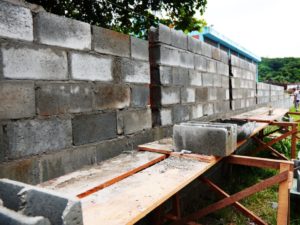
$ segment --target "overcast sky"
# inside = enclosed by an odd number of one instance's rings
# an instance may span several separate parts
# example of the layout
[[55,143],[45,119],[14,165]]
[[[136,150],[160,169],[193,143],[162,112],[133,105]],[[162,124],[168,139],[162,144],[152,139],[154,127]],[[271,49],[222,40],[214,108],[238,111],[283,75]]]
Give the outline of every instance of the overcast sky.
[[207,8],[204,17],[208,24],[213,26],[214,29],[252,52],[257,55],[264,57],[288,57],[292,56],[296,57],[300,57],[300,0],[208,0]]

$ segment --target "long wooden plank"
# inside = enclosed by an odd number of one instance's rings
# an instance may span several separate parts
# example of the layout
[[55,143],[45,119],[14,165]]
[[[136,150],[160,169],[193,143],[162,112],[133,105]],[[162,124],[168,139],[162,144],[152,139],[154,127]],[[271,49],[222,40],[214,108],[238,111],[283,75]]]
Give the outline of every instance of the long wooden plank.
[[97,225],[100,223],[104,225],[109,224],[109,225],[132,224],[138,221],[151,211],[160,205],[214,165],[215,163],[200,162],[196,160],[174,157],[170,156],[170,157],[154,165],[119,182],[111,186],[93,194],[81,200],[83,211],[83,219],[85,225]]
[[[238,202],[234,202],[233,205],[234,207],[242,213],[249,218],[258,225],[267,225],[267,223],[260,218],[260,217],[256,215],[251,211]],[[207,178],[201,177],[201,181],[202,181],[207,184],[215,191],[221,195],[223,197],[230,197],[230,195],[228,194],[215,184]]]
[[236,119],[251,120],[256,120],[273,121],[279,119],[285,115],[289,110],[290,109],[278,108],[273,109],[273,111],[272,115],[268,115],[269,109],[270,108],[264,107],[262,108],[261,108],[251,111],[241,114],[237,115],[232,117],[232,119]]
[[184,218],[173,223],[171,224],[174,225],[180,225],[185,223],[188,221],[194,220],[200,218],[220,209],[221,209],[238,201],[253,194],[271,186],[275,184],[283,181],[288,179],[289,171],[285,171],[265,180],[259,183],[245,189],[239,192],[210,205]]
[[[120,155],[110,159],[102,162],[98,165],[90,166],[82,169],[57,178],[51,180],[38,185],[39,186],[73,196],[76,196],[81,194],[86,193],[90,190],[102,188],[107,186],[134,173],[151,165],[163,159],[165,155],[157,153],[133,151],[129,153],[124,153]],[[81,196],[84,197],[85,195]]]
[[[289,188],[288,179],[283,181],[279,184],[278,198],[278,202],[277,219],[277,225],[288,225],[289,215]],[[280,167],[280,172],[289,172],[290,168],[290,166],[286,164],[281,164]]]

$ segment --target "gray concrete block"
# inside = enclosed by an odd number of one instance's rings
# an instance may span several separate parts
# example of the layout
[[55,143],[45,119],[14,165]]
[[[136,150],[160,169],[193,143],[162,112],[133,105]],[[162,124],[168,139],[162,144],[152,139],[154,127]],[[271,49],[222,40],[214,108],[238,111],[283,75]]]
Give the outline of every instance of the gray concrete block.
[[54,80],[63,80],[68,79],[68,71],[67,56],[65,52],[63,51],[47,48],[42,48],[36,47],[29,45],[13,44],[2,44],[1,46],[2,60],[3,64],[2,77],[10,79],[31,79]]
[[213,74],[209,73],[202,73],[202,82],[203,86],[209,87],[213,86],[214,82],[214,78]]
[[222,83],[221,87],[225,88],[229,88],[229,86],[230,78],[227,76],[222,76],[221,79],[222,79]]
[[131,57],[135,59],[149,61],[149,50],[148,41],[143,40],[132,36],[130,37],[131,49]]
[[207,115],[208,116],[214,114],[214,107],[213,103],[207,103],[203,104],[203,115]]
[[198,71],[194,70],[189,70],[189,76],[190,84],[188,84],[192,86],[196,86],[198,87],[202,86],[202,73]]
[[216,102],[214,104],[214,112],[217,113],[226,113],[230,111],[230,102],[228,101],[221,101],[223,100]]
[[91,28],[89,24],[83,22],[52,14],[45,12],[40,12],[34,17],[35,35],[35,39],[39,42],[44,44],[57,46],[75,49],[83,50],[87,49],[91,49]]
[[244,97],[243,93],[243,89],[232,89],[232,98],[235,99],[242,99]]
[[5,38],[10,38],[28,41],[33,41],[33,24],[32,15],[29,9],[12,4],[9,3],[1,0],[0,5],[0,36],[4,37]]
[[222,50],[220,51],[221,61],[227,65],[229,65],[229,60],[228,53]]
[[179,52],[180,58],[180,66],[184,68],[188,68],[193,69],[194,67],[194,55],[193,53],[185,52]]
[[216,87],[222,87],[222,75],[216,74],[211,74],[211,75],[213,78],[213,86]]
[[198,105],[193,105],[192,108],[191,115],[191,119],[195,119],[199,118],[203,116],[203,105],[201,104],[196,104]]
[[167,26],[162,24],[158,24],[158,28],[156,29],[152,27],[150,29],[150,37],[149,39],[153,42],[158,42],[167,44],[171,44],[171,29]]
[[89,54],[84,54],[72,52],[70,55],[70,57],[71,77],[76,80],[80,80],[103,81],[111,81],[113,80],[112,69],[112,59],[111,57],[103,56],[100,57],[95,55]]
[[123,57],[130,57],[130,42],[129,35],[123,34],[118,32],[103,28],[94,26],[92,26],[93,32],[93,40],[92,47],[94,51],[107,54],[120,56]]
[[178,86],[189,85],[190,83],[189,74],[189,70],[184,68],[174,67],[172,67],[172,85]]
[[181,88],[181,103],[192,103],[196,101],[196,99],[195,88],[189,88],[183,87],[185,88]]
[[229,65],[225,64],[221,62],[217,62],[217,73],[223,75],[229,76]]
[[95,90],[94,95],[94,109],[98,110],[109,109],[120,109],[125,108],[130,106],[130,98],[131,98],[129,86],[120,84],[105,84],[97,83],[94,87]]
[[106,113],[87,115],[81,115],[75,116],[72,120],[73,141],[74,145],[80,145],[90,143],[97,142],[117,137],[117,118],[115,112],[110,112]]
[[179,30],[171,29],[171,45],[178,48],[182,49],[187,50],[187,36],[183,31]]
[[192,37],[193,36],[188,36],[188,51],[198,54],[201,54],[202,52],[202,43],[201,41],[197,39]]
[[33,216],[42,216],[48,219],[52,224],[63,225],[82,225],[83,223],[81,204],[80,200],[62,195],[53,191],[34,187],[36,188],[25,188],[18,194],[21,199],[22,203],[20,210],[23,214]]
[[0,224],[11,225],[51,225],[49,220],[45,218],[40,216],[36,217],[29,217],[8,209],[0,206]]
[[31,117],[35,115],[35,102],[34,83],[25,81],[20,82],[18,81],[2,81],[0,84],[0,119],[13,119]]
[[200,88],[196,88],[196,100],[197,102],[201,102],[203,103],[208,101],[208,88],[206,87],[202,87]]
[[229,89],[221,88],[216,88],[217,95],[217,99],[218,101],[227,100],[226,91]]
[[208,59],[207,62],[207,72],[212,73],[216,73],[217,71],[217,66],[216,61]]
[[116,60],[114,64],[114,76],[119,78],[120,79],[124,82],[142,84],[140,83],[149,84],[150,82],[150,66],[148,62],[145,62],[128,59],[123,58],[120,60]]
[[173,123],[177,123],[185,121],[188,121],[190,118],[190,107],[186,105],[175,105],[172,110],[172,113]]
[[232,89],[233,88],[241,88],[241,79],[237,78],[231,78]]
[[240,67],[240,63],[241,59],[239,57],[232,54],[231,54],[230,58],[230,62],[232,66]]
[[232,153],[234,149],[232,149],[233,144],[232,142],[236,141],[236,135],[234,140],[232,132],[229,132],[227,127],[215,126],[211,126],[207,124],[203,126],[196,124],[182,124],[180,125],[174,125],[173,132],[173,138],[175,145],[175,150],[180,151],[183,149],[190,150],[193,152],[209,155],[221,156],[226,156]]
[[241,99],[236,99],[238,100],[233,100],[232,103],[232,110],[242,109],[241,108],[243,107]]
[[122,111],[118,112],[118,129],[119,133],[123,131],[124,134],[130,134],[141,131],[145,129],[150,129],[152,126],[151,111],[148,107],[148,109],[142,110],[134,110]]
[[157,84],[166,85],[171,85],[172,83],[172,70],[175,70],[171,67],[163,66],[159,66],[158,70],[158,74],[155,74],[155,76],[158,76],[158,82],[156,82]]
[[161,104],[164,105],[175,104],[180,103],[180,88],[168,87],[161,87]]
[[202,54],[207,57],[210,58],[212,58],[212,46],[204,42],[202,44]]
[[159,45],[161,46],[156,46],[151,49],[150,54],[152,59],[155,59],[155,63],[159,65],[176,66],[180,65],[180,57],[179,50],[174,48],[163,45]]
[[8,144],[8,156],[10,159],[14,159],[26,156],[33,155],[54,151],[68,147],[71,145],[72,141],[71,122],[67,119],[52,118],[43,120],[41,119],[30,120],[16,121],[8,123],[6,127],[6,140]]
[[64,82],[56,83],[48,83],[41,82],[36,84],[37,90],[36,95],[37,113],[44,116],[55,115],[69,113],[74,113],[87,112],[92,110],[92,92],[91,85],[86,83],[62,83]]
[[218,61],[222,60],[221,59],[221,50],[218,48],[212,46],[211,49],[212,47],[212,59],[214,59]]
[[136,107],[145,107],[150,104],[150,90],[149,85],[138,86],[134,85],[136,86],[131,87],[131,106]]
[[172,120],[173,122],[172,117],[172,109],[167,108],[163,108],[159,110],[160,120],[160,125],[164,126],[167,125],[171,125],[173,124]]
[[205,57],[198,55],[193,56],[195,57],[194,61],[195,65],[195,69],[203,72],[207,72],[207,59]]

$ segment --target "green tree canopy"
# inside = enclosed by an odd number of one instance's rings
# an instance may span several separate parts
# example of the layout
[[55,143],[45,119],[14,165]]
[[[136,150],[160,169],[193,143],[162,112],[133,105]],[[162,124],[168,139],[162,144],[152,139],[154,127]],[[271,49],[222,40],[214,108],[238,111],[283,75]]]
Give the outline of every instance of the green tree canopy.
[[269,81],[281,83],[291,83],[300,82],[300,58],[294,58],[291,57],[287,58],[262,58],[262,60],[258,67],[259,75],[259,81]]
[[[127,34],[132,34],[141,37],[146,37],[149,28],[158,24],[159,22],[172,27],[188,32],[194,30],[199,30],[206,25],[204,20],[195,18],[196,13],[198,12],[202,15],[204,11],[208,0],[28,0],[28,2],[34,3],[42,6],[49,12],[83,21],[95,25],[115,30]],[[154,15],[156,11],[160,11],[163,15],[160,19]]]

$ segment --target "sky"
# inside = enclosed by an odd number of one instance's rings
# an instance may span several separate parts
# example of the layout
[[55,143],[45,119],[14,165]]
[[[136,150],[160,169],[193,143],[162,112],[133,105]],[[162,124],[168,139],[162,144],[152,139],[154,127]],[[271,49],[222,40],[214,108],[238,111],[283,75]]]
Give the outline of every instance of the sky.
[[203,16],[203,18],[207,21],[208,25],[212,25],[215,30],[259,56],[264,57],[300,57],[300,0],[208,0],[207,8]]

